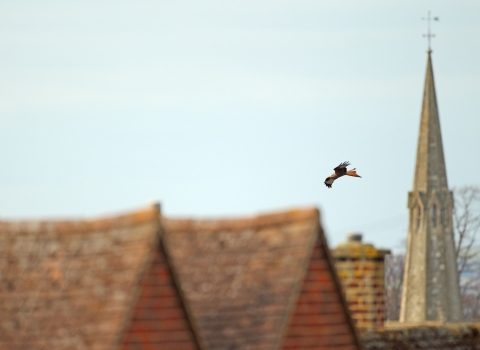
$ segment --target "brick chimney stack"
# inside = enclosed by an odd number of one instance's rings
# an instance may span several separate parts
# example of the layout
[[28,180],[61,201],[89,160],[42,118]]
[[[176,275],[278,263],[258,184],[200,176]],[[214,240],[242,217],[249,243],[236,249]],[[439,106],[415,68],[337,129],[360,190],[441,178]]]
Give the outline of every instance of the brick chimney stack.
[[378,249],[370,244],[366,244],[362,242],[362,234],[356,233],[351,233],[347,235],[347,242],[337,246],[332,252],[336,267],[346,298],[353,319],[358,327],[371,327],[382,326],[385,320],[385,298],[384,275],[384,265],[385,255],[390,254],[389,250]]

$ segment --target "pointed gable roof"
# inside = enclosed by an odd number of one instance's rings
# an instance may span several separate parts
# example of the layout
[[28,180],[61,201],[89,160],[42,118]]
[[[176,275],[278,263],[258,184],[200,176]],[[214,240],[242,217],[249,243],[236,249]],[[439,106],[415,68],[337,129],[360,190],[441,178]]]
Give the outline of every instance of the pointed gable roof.
[[124,325],[128,318],[140,279],[147,265],[152,248],[158,238],[159,222],[159,212],[156,206],[147,209],[120,216],[96,220],[60,221],[32,221],[0,222],[0,349],[110,349],[116,346]]
[[[191,321],[202,349],[269,349],[292,348],[292,344],[317,343],[311,349],[337,349],[340,344],[344,350],[358,348],[358,341],[332,265],[329,259],[327,249],[319,221],[319,215],[317,209],[306,209],[273,214],[244,219],[220,220],[163,220],[164,232],[162,240],[176,276]],[[312,309],[305,314],[305,307]]]
[[238,349],[336,349],[347,350],[360,348],[329,254],[316,209],[296,210],[242,219],[220,220],[189,220],[159,219],[159,209],[155,207],[129,214],[100,220],[21,222],[0,222],[0,347],[11,349],[39,348],[58,349],[120,349],[124,350],[167,349],[183,350]]
[[420,128],[418,140],[416,164],[413,191],[418,191],[426,193],[435,188],[438,190],[447,190],[447,180],[441,133],[439,115],[436,96],[431,55],[431,50],[428,50],[428,56],[421,115]]
[[141,283],[136,304],[131,317],[131,322],[125,330],[120,349],[127,350],[169,349],[182,350],[198,350],[199,348],[180,293],[172,273],[172,269],[161,244],[154,249],[153,256],[148,269]]
[[320,235],[312,252],[306,275],[303,281],[301,290],[291,317],[290,324],[286,333],[283,346],[284,350],[304,349],[317,350],[333,349],[338,350],[352,350],[361,348],[358,336],[353,321],[350,316],[346,301],[342,292],[340,282],[336,274],[327,244],[324,237]]

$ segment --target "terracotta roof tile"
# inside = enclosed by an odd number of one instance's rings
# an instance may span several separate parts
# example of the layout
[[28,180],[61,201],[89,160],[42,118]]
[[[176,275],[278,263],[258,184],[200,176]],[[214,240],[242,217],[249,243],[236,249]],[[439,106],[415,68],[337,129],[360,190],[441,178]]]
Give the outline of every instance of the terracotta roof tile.
[[162,239],[173,267],[195,330],[203,349],[278,349],[283,339],[284,330],[287,326],[291,309],[295,303],[298,291],[303,280],[313,247],[319,232],[319,218],[317,209],[307,209],[260,216],[254,218],[226,220],[179,220],[165,219],[163,223],[165,232]]
[[153,259],[146,273],[140,286],[139,296],[132,314],[131,322],[124,334],[121,346],[122,350],[134,349],[139,350],[160,349],[167,350],[197,350],[198,346],[183,304],[182,299],[172,275],[171,268],[161,245],[154,249]]
[[0,329],[0,349],[110,349],[119,336],[133,300],[140,276],[145,268],[153,246],[158,238],[159,224],[159,213],[156,207],[112,218],[83,221],[30,221],[0,222]]
[[332,349],[349,350],[358,348],[357,339],[331,263],[316,209],[297,210],[242,219],[220,220],[185,220],[163,219],[160,229],[158,208],[107,219],[83,221],[0,222],[0,348],[17,349],[105,349],[120,348],[126,350],[173,349],[179,350],[218,349]]
[[283,346],[284,350],[301,349],[321,350],[328,349],[360,349],[360,344],[352,320],[349,314],[347,305],[343,297],[340,284],[336,275],[324,236],[320,234],[317,240],[311,256],[306,275],[286,334]]

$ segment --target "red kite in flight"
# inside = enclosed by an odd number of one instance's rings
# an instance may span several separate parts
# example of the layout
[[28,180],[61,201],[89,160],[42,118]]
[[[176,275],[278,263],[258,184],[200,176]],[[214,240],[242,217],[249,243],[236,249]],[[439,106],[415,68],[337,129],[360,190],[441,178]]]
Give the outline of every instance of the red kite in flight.
[[347,170],[347,166],[351,164],[347,161],[345,161],[335,168],[334,169],[335,173],[326,178],[325,182],[324,182],[327,187],[331,188],[334,181],[340,177],[346,175],[356,177],[361,177],[356,172],[356,168],[349,170]]

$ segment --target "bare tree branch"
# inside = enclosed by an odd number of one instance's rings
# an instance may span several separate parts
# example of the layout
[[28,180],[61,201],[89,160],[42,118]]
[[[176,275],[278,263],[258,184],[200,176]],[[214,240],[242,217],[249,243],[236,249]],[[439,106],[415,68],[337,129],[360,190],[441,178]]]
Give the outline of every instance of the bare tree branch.
[[391,254],[386,256],[385,261],[385,277],[386,299],[386,320],[399,320],[400,311],[401,297],[403,280],[405,259],[405,255],[401,254]]
[[460,289],[464,308],[464,316],[466,320],[476,320],[480,319],[480,239],[479,235],[480,227],[480,188],[475,186],[466,186],[453,190],[455,203],[453,210],[453,224],[455,243],[455,251],[459,276]]

